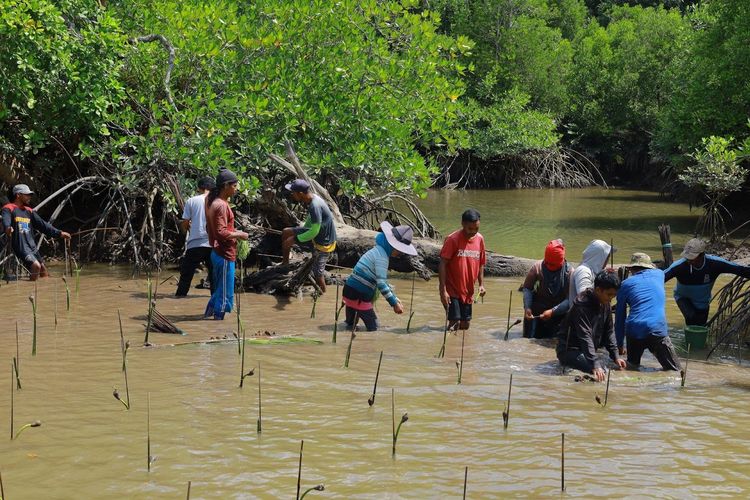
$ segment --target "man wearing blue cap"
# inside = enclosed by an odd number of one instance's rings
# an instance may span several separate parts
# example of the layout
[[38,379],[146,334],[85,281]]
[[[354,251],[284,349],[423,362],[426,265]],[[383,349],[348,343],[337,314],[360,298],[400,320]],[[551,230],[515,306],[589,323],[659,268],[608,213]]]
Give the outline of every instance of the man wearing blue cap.
[[18,258],[28,269],[30,273],[30,278],[33,282],[39,277],[48,277],[48,271],[39,253],[32,231],[35,229],[50,237],[60,237],[69,241],[71,235],[54,227],[39,216],[29,205],[33,192],[26,184],[17,184],[12,191],[12,201],[4,206],[2,210],[3,225],[7,238],[11,240],[13,251]]
[[285,189],[291,192],[292,199],[307,206],[308,210],[308,216],[303,226],[284,228],[282,232],[282,264],[287,264],[292,246],[296,243],[305,243],[312,242],[314,262],[312,272],[315,280],[322,292],[326,292],[326,286],[324,276],[325,267],[326,263],[336,247],[336,229],[330,209],[323,199],[311,192],[310,184],[305,179],[297,179],[285,185]]

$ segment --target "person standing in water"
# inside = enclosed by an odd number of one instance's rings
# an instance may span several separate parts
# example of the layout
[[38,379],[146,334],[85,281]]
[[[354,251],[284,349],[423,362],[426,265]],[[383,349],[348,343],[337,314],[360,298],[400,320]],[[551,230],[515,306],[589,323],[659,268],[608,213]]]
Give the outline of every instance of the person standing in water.
[[211,189],[206,198],[206,226],[208,237],[212,250],[211,254],[212,270],[211,283],[215,287],[205,311],[204,317],[208,318],[212,317],[217,320],[223,320],[226,313],[231,311],[233,306],[235,279],[235,263],[237,252],[237,239],[248,240],[248,234],[242,231],[236,231],[234,224],[234,215],[228,201],[238,190],[238,177],[230,170],[222,167],[216,178],[215,187]]
[[708,320],[712,290],[719,275],[726,273],[750,279],[750,267],[733,263],[714,255],[706,254],[706,245],[701,239],[693,238],[686,243],[680,258],[664,271],[664,282],[669,281],[673,278],[677,278],[677,284],[674,289],[674,297],[687,325],[705,326]]
[[605,268],[610,255],[615,249],[605,242],[601,240],[593,240],[586,248],[583,253],[581,262],[575,269],[571,278],[569,288],[568,300],[571,305],[577,296],[582,292],[588,289],[593,288],[595,276]]
[[70,241],[71,235],[65,231],[61,231],[42,219],[32,208],[29,204],[34,193],[26,184],[17,184],[12,191],[12,201],[2,207],[2,219],[6,236],[10,241],[14,253],[21,263],[29,269],[31,282],[41,277],[48,277],[48,272],[43,260],[40,255],[32,231],[37,230],[50,237],[59,237]]
[[563,319],[569,308],[569,301],[568,297],[569,285],[574,269],[565,259],[565,248],[562,240],[558,239],[549,242],[545,250],[544,259],[536,262],[529,271],[523,284],[524,320],[524,337],[537,338],[549,338],[555,336]]
[[325,274],[325,266],[336,247],[336,231],[331,210],[322,198],[311,192],[310,184],[305,179],[297,179],[285,185],[285,189],[290,192],[293,200],[307,206],[308,216],[303,226],[294,228],[290,227],[282,229],[282,264],[287,264],[292,246],[297,243],[306,243],[311,242],[313,246],[313,257],[314,261],[312,273],[315,280],[322,293],[326,292]]
[[179,224],[181,230],[187,232],[186,249],[181,266],[180,276],[175,295],[179,297],[187,296],[193,277],[198,266],[202,263],[206,265],[209,277],[211,293],[215,290],[211,276],[212,272],[211,255],[212,250],[206,229],[206,196],[216,185],[214,180],[210,177],[203,177],[198,184],[199,194],[188,199],[184,206],[182,218]]
[[598,382],[606,379],[605,362],[596,351],[602,347],[606,349],[610,357],[621,370],[627,366],[625,360],[620,358],[617,346],[611,309],[611,301],[616,295],[621,283],[614,273],[601,271],[595,276],[593,287],[585,289],[575,299],[559,330],[556,354],[561,365],[571,367],[593,375]]
[[479,233],[480,221],[480,213],[473,209],[467,209],[462,215],[462,228],[452,233],[446,238],[440,253],[439,274],[439,288],[440,300],[446,310],[450,328],[468,329],[472,318],[472,306],[474,299],[474,282],[478,283],[480,296],[484,296],[486,292],[483,284],[484,280],[484,267],[486,260],[484,237]]
[[379,326],[377,316],[372,306],[378,290],[396,314],[402,314],[404,310],[402,304],[387,281],[387,274],[390,257],[396,257],[401,254],[416,256],[417,252],[412,244],[413,232],[410,226],[402,225],[394,227],[388,222],[381,222],[381,231],[376,235],[374,247],[366,252],[358,261],[353,270],[352,274],[346,280],[343,291],[343,301],[346,306],[346,325],[349,330],[356,327],[355,318],[362,319],[368,331],[376,331]]

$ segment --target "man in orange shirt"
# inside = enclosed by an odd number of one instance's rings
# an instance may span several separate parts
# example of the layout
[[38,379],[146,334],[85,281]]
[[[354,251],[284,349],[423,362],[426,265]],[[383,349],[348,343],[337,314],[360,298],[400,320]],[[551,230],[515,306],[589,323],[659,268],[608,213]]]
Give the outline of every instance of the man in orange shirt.
[[473,209],[468,209],[462,215],[462,229],[453,232],[446,238],[440,254],[441,258],[439,266],[439,289],[441,302],[446,309],[450,328],[458,327],[462,329],[468,329],[472,315],[472,306],[474,298],[474,283],[478,281],[480,297],[485,295],[485,289],[483,285],[484,267],[486,261],[485,248],[483,236],[479,233],[480,219],[480,213]]

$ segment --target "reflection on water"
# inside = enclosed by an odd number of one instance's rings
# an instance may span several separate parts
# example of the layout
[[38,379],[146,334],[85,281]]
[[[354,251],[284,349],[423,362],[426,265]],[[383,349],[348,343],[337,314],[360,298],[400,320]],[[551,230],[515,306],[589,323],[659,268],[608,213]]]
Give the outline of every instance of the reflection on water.
[[[566,496],[648,496],[680,498],[713,495],[747,497],[750,492],[750,435],[745,431],[750,411],[746,402],[750,373],[734,366],[690,362],[687,386],[681,389],[678,374],[613,372],[607,408],[600,407],[593,399],[604,390],[603,384],[575,383],[572,375],[560,376],[550,345],[521,339],[518,327],[504,343],[508,290],[517,288],[519,279],[490,279],[485,302],[475,305],[472,329],[466,336],[462,385],[456,383],[461,336],[450,335],[445,359],[436,359],[442,338],[442,314],[434,281],[417,283],[411,334],[404,334],[409,312],[397,317],[382,302],[377,305],[385,330],[377,334],[359,333],[354,341],[349,369],[342,368],[349,336],[340,330],[337,345],[330,344],[335,292],[319,299],[316,319],[310,319],[310,299],[282,301],[267,296],[245,295],[242,316],[249,331],[270,330],[324,340],[322,345],[249,346],[245,368],[263,364],[263,433],[257,434],[257,376],[249,377],[239,390],[240,361],[235,342],[142,349],[146,280],[130,280],[126,269],[91,268],[82,273],[80,294],[73,296],[71,311],[65,312],[64,288],[58,284],[58,327],[54,326],[54,279],[40,284],[38,356],[31,358],[30,282],[2,286],[4,320],[0,356],[6,369],[0,397],[0,420],[10,413],[11,359],[15,356],[14,323],[19,320],[22,390],[15,393],[15,427],[39,418],[43,427],[26,430],[17,441],[0,440],[0,470],[8,498],[184,498],[188,481],[192,481],[191,498],[289,498],[295,494],[299,440],[305,439],[302,489],[324,482],[327,491],[310,493],[320,498],[461,498],[465,465],[469,467],[467,498],[544,497],[560,494],[560,432],[566,433]],[[188,299],[159,298],[157,308],[188,333],[185,337],[152,333],[150,340],[158,345],[202,340],[231,333],[237,322],[233,313],[223,322],[196,320],[207,300],[207,291],[194,289]],[[112,396],[113,386],[124,392],[116,309],[122,312],[125,336],[131,343],[128,366],[132,411],[126,411]],[[408,410],[409,420],[401,429],[396,457],[391,456],[390,388],[396,389],[396,418]],[[146,469],[146,400],[151,392],[151,447],[157,459],[150,474]],[[502,414],[510,372],[514,382],[509,429],[503,431]],[[384,354],[375,406],[368,406],[380,351]],[[411,280],[394,279],[408,309]],[[512,319],[520,316],[520,295],[515,296]],[[174,280],[159,287],[162,293],[174,292]],[[646,354],[644,364],[655,368],[657,360]]]
[[567,254],[571,261],[578,261],[585,246],[593,239],[612,240],[618,249],[615,259],[616,263],[626,262],[634,251],[648,252],[654,260],[661,259],[661,247],[657,227],[665,222],[671,226],[675,250],[679,252],[694,230],[699,212],[690,210],[687,204],[668,202],[655,193],[615,189],[588,188],[582,189],[435,191],[431,191],[426,199],[419,201],[419,206],[442,233],[446,235],[460,226],[460,216],[463,210],[470,207],[478,209],[482,215],[481,231],[487,240],[488,248],[500,253],[541,259],[547,242],[552,239],[561,238],[566,242]]

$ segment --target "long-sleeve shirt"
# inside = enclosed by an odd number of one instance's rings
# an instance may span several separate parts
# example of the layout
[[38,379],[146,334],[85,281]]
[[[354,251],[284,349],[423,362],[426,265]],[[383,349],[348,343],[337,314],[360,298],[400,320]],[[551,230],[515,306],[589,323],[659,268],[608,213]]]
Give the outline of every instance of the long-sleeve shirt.
[[4,227],[12,227],[13,231],[11,240],[14,253],[23,260],[28,255],[37,253],[37,246],[33,235],[32,228],[50,237],[60,237],[61,231],[42,219],[31,207],[26,206],[22,208],[13,203],[9,203],[2,207],[2,218]]
[[365,297],[374,298],[377,289],[390,305],[394,306],[398,303],[398,299],[387,281],[387,274],[389,262],[390,247],[385,240],[385,236],[380,232],[376,238],[376,246],[365,253],[359,260],[355,266],[352,274],[346,279],[346,284],[359,292]]
[[556,294],[552,294],[548,284],[545,283],[543,266],[545,261],[541,260],[535,263],[528,272],[523,285],[523,295],[524,309],[531,309],[533,314],[538,315],[549,309],[553,309],[553,316],[559,316],[565,314],[569,310],[570,302],[568,298],[569,282],[575,269],[566,262],[563,268],[556,272],[562,273],[560,286]]
[[594,289],[587,289],[577,297],[562,324],[558,335],[559,351],[577,350],[581,351],[587,361],[595,368],[602,368],[602,364],[596,353],[598,348],[603,347],[608,351],[612,360],[617,360],[619,357],[617,348],[611,311],[609,304],[601,304],[595,294]]
[[750,267],[733,263],[714,255],[705,254],[704,264],[699,268],[694,267],[685,258],[675,261],[664,273],[664,282],[674,278],[678,279],[674,291],[675,299],[687,298],[692,302],[696,309],[708,310],[710,304],[712,289],[718,276],[724,273],[734,274],[746,278],[750,278]]
[[663,272],[657,269],[648,269],[637,273],[623,281],[617,295],[615,330],[616,338],[618,347],[623,347],[625,335],[637,339],[645,339],[651,335],[662,336],[668,336],[668,328],[665,310],[665,297]]
[[227,202],[220,198],[215,198],[211,204],[206,208],[206,228],[210,245],[216,253],[223,258],[232,262],[236,260],[236,253],[237,241],[230,236],[235,232],[233,211]]

